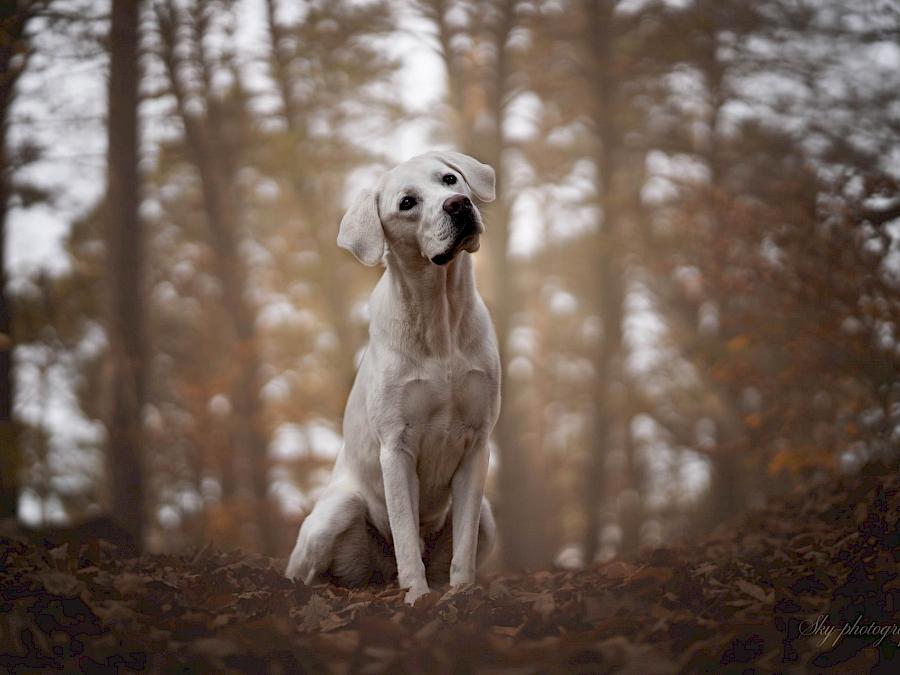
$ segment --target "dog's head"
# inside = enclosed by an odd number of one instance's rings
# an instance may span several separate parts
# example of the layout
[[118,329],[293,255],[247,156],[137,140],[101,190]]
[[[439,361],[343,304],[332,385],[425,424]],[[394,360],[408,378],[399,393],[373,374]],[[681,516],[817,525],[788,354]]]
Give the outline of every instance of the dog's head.
[[482,218],[472,198],[485,202],[493,201],[495,194],[495,175],[493,169],[471,157],[457,152],[430,152],[411,159],[389,171],[381,178],[375,190],[365,190],[357,196],[341,222],[337,243],[367,265],[376,265],[381,259],[386,245],[396,254],[402,256],[420,255],[437,265],[446,265],[461,251],[475,252],[480,246],[480,236],[484,230]]

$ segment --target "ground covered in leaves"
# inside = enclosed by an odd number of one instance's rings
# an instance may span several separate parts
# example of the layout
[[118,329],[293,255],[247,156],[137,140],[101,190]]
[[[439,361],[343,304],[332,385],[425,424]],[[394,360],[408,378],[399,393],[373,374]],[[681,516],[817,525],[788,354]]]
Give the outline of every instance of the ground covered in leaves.
[[722,529],[702,543],[656,549],[631,562],[616,561],[582,571],[548,571],[489,577],[476,587],[427,595],[413,607],[403,605],[402,592],[392,587],[353,591],[324,586],[308,588],[284,579],[269,559],[205,548],[189,556],[123,557],[113,545],[96,539],[59,545],[13,534],[0,539],[0,667],[15,672],[55,669],[93,672],[102,670],[414,673],[466,672],[641,673],[776,671],[787,672],[900,672],[900,509],[898,467],[871,466],[858,476],[825,482]]

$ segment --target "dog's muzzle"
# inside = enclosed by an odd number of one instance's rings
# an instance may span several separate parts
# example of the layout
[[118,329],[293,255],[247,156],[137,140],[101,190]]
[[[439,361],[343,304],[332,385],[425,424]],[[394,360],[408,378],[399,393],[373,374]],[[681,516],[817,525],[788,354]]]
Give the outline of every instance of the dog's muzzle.
[[464,195],[459,194],[448,198],[443,205],[443,210],[449,215],[452,226],[451,230],[452,234],[451,245],[443,252],[431,258],[432,262],[438,265],[444,265],[452,261],[460,250],[475,252],[480,246],[479,237],[483,230],[477,211],[469,198]]

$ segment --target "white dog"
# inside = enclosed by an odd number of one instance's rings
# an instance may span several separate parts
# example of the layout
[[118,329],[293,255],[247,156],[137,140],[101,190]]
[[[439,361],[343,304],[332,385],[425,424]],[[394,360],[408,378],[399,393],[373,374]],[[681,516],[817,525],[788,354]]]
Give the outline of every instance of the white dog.
[[328,579],[349,587],[397,578],[409,604],[430,590],[428,585],[449,581],[452,586],[474,583],[476,567],[493,546],[495,529],[490,507],[483,494],[489,458],[488,439],[500,410],[500,365],[496,338],[487,309],[476,289],[471,254],[478,250],[484,225],[470,198],[491,202],[495,194],[494,169],[468,156],[453,152],[428,152],[396,167],[382,177],[374,191],[362,191],[342,220],[337,242],[367,266],[374,266],[384,258],[387,268],[371,296],[370,340],[348,400],[343,423],[344,442],[326,490],[302,525],[285,574],[308,583]]

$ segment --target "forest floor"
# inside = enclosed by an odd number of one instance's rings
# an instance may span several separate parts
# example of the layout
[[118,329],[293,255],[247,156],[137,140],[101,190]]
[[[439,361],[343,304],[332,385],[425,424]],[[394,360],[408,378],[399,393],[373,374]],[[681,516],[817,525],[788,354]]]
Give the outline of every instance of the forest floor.
[[396,587],[348,591],[325,585],[311,588],[285,580],[270,559],[207,547],[189,556],[120,557],[114,547],[97,539],[59,546],[14,535],[0,538],[0,667],[17,672],[62,668],[68,671],[196,671],[416,673],[471,672],[569,673],[782,672],[900,672],[900,477],[897,466],[875,465],[852,477],[830,480],[792,495],[715,532],[702,542],[654,549],[631,561],[615,561],[580,571],[545,571],[488,577],[475,587],[426,595],[413,607],[405,606]]

